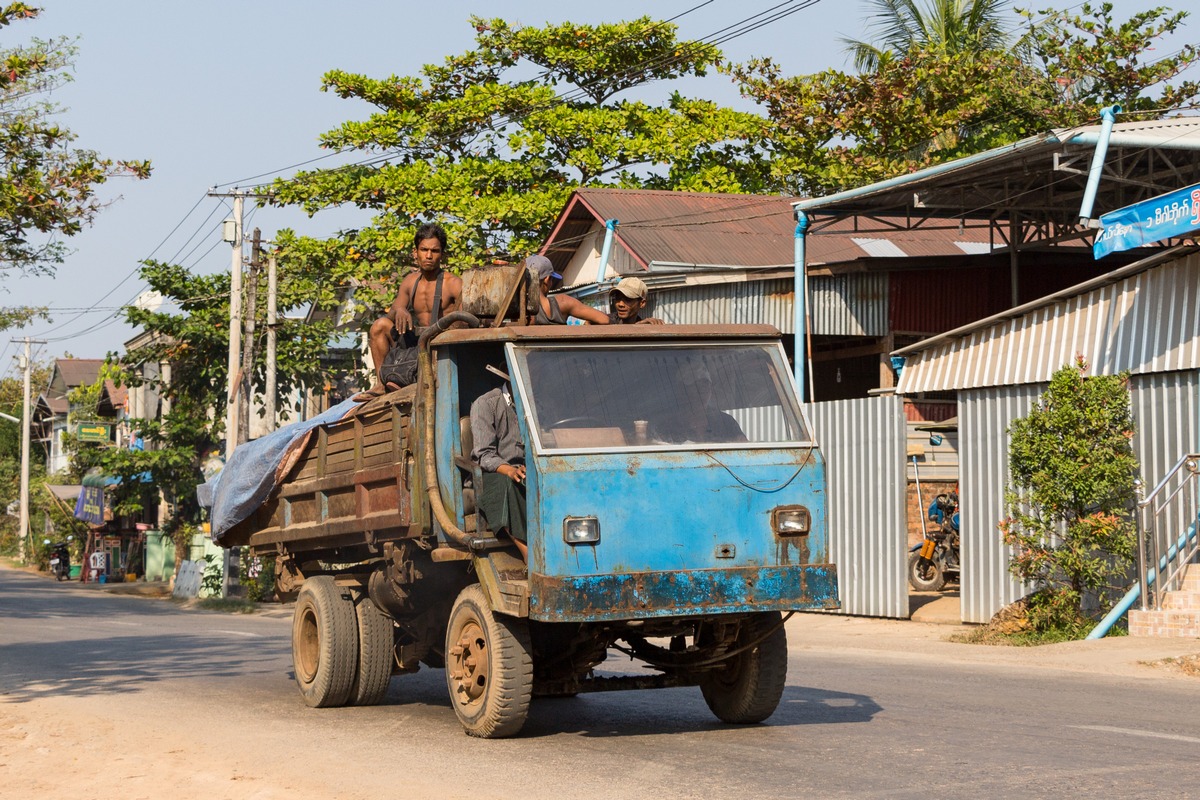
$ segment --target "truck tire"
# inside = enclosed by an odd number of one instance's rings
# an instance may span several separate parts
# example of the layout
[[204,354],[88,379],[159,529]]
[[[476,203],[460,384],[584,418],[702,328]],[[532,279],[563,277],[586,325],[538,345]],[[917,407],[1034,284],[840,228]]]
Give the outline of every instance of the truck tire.
[[908,564],[908,575],[909,583],[915,591],[941,591],[945,586],[947,581],[945,572],[937,561],[922,558],[919,551],[914,551],[909,555]]
[[366,595],[362,594],[357,599],[355,607],[358,635],[358,663],[355,678],[349,694],[349,704],[360,706],[379,704],[386,696],[392,673],[394,638],[394,627],[392,619],[381,612]]
[[306,580],[299,591],[293,617],[292,648],[295,679],[306,704],[312,707],[333,707],[346,705],[358,668],[358,635],[353,602],[349,590],[336,586],[331,576],[316,576]]
[[734,646],[735,650],[758,640],[771,631],[758,645],[730,658],[725,668],[708,673],[701,681],[701,689],[705,700],[711,711],[724,722],[735,724],[753,724],[767,719],[775,710],[782,696],[786,681],[787,663],[787,648],[786,633],[781,623],[781,615],[778,611],[757,613],[748,618],[741,627]]
[[451,703],[466,733],[481,738],[501,738],[516,735],[526,721],[532,693],[533,669],[529,631],[527,621],[494,614],[481,587],[472,583],[458,595],[449,618],[446,637],[446,677]]

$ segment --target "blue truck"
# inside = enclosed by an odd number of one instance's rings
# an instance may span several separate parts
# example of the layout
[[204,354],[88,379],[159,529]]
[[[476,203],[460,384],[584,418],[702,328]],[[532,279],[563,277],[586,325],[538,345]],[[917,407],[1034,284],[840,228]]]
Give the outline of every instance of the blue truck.
[[[768,326],[534,326],[460,311],[421,335],[418,384],[386,395],[308,433],[292,448],[266,501],[218,540],[275,560],[278,593],[295,601],[292,646],[296,681],[306,704],[316,707],[382,703],[393,676],[428,667],[444,670],[453,708],[467,734],[488,738],[517,735],[535,698],[608,690],[698,686],[714,715],[728,723],[758,723],[773,714],[785,686],[788,656],[783,612],[837,607],[836,569],[828,555],[824,462],[802,410],[778,331]],[[474,504],[482,475],[472,458],[471,403],[501,380],[506,373],[525,448],[526,548],[489,528]],[[642,662],[634,674],[607,669],[603,663],[616,652]]]

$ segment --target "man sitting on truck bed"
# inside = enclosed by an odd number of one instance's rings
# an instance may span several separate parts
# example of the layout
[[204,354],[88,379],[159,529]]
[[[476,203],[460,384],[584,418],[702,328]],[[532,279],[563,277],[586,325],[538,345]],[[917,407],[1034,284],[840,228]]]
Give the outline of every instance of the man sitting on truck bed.
[[419,227],[414,236],[413,260],[418,269],[404,276],[396,296],[388,312],[372,324],[369,335],[369,347],[376,370],[376,380],[370,389],[356,396],[355,400],[367,400],[395,389],[415,382],[417,338],[422,330],[444,316],[458,309],[461,301],[462,282],[460,277],[444,270],[442,264],[447,248],[445,230],[437,223],[426,223]]
[[609,316],[598,309],[589,306],[569,295],[550,296],[550,292],[558,286],[562,279],[549,259],[541,255],[532,255],[525,259],[524,266],[536,275],[540,291],[538,312],[533,324],[567,324],[567,318],[572,316],[578,319],[595,324],[609,324]]
[[483,485],[477,488],[476,507],[496,536],[508,533],[524,556],[526,551],[525,502],[525,446],[521,437],[508,376],[496,367],[488,366],[488,370],[504,378],[504,383],[480,396],[471,405],[470,419],[473,444],[471,458],[480,464]]
[[609,295],[610,303],[610,312],[609,316],[610,324],[664,324],[663,320],[653,317],[642,317],[641,312],[647,303],[648,293],[648,287],[640,278],[629,276],[619,281]]

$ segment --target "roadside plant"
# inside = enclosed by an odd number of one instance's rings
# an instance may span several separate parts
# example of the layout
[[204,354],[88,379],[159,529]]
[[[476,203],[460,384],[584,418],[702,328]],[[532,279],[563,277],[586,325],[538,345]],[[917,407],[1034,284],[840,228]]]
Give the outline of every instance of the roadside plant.
[[274,591],[274,577],[275,559],[252,556],[248,548],[242,548],[241,553],[241,566],[240,573],[242,577],[241,583],[245,591],[245,598],[251,602],[265,602],[273,599]]
[[206,565],[201,579],[200,594],[205,597],[220,597],[222,593],[223,575],[222,562],[215,554],[206,554],[204,558]]
[[1133,563],[1136,532],[1133,516],[1137,463],[1132,448],[1133,424],[1128,395],[1128,374],[1088,377],[1086,360],[1078,355],[1074,365],[1065,366],[1052,375],[1049,387],[1035,403],[1029,415],[1011,424],[1009,453],[1010,485],[1006,492],[1007,517],[999,524],[1005,543],[1014,550],[1009,567],[1012,575],[1036,590],[1029,598],[1029,619],[1035,631],[1064,630],[1078,636],[1088,631],[1097,609],[1107,609],[1122,590]]

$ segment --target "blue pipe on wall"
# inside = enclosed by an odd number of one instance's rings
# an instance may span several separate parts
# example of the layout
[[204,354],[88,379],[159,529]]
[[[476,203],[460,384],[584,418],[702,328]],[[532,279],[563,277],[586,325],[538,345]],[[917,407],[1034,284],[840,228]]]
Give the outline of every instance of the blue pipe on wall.
[[[1140,582],[1137,582],[1122,599],[1086,637],[1087,640],[1103,638],[1117,621],[1124,616],[1140,596]],[[1180,537],[1177,543],[1169,548],[1167,554],[1160,559],[1157,569],[1151,569],[1147,571],[1147,586],[1154,584],[1158,572],[1165,570],[1168,563],[1182,549],[1187,545],[1188,541],[1195,538],[1197,534],[1197,523],[1193,523],[1191,527]]]
[[597,288],[604,282],[606,274],[613,239],[616,227],[620,222],[616,219],[610,219],[605,222],[606,232],[602,247],[599,266],[596,278]]
[[801,403],[806,400],[805,384],[806,350],[806,260],[805,239],[810,220],[804,211],[795,209],[796,223],[794,245],[794,373]]
[[1102,109],[1101,113],[1102,125],[1089,170],[1085,192],[1082,200],[1079,218],[1079,224],[1085,226],[1090,225],[1094,202],[1116,115],[1122,110],[1118,104]]

